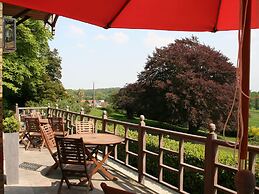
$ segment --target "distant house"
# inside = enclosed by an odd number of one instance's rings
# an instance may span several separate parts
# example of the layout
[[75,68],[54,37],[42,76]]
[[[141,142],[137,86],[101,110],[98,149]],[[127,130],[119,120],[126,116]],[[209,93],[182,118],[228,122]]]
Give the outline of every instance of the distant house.
[[89,106],[99,107],[98,108],[104,107],[108,104],[104,101],[106,100],[94,100],[96,101],[92,100],[87,100],[88,104],[89,102]]

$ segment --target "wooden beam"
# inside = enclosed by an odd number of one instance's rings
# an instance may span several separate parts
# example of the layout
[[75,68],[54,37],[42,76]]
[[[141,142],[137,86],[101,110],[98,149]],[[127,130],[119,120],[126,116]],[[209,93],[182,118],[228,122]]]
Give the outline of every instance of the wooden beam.
[[14,16],[12,17],[15,18],[16,18],[16,19],[23,16],[30,11],[32,10],[30,9],[26,9],[22,11]]
[[24,17],[17,22],[16,21],[16,26],[17,26],[22,23],[29,19],[31,17],[28,16],[26,16]]
[[4,174],[4,168],[3,161],[4,163],[3,154],[3,123],[2,125],[3,117],[3,98],[2,81],[2,75],[3,59],[3,46],[2,48],[3,42],[3,4],[4,3],[0,2],[0,194],[4,194],[4,181],[5,183]]

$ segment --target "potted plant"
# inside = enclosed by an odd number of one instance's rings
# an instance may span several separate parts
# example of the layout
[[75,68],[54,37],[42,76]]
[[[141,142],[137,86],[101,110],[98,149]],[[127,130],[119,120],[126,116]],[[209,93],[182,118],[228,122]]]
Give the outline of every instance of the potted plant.
[[6,184],[18,184],[19,182],[19,154],[19,132],[19,123],[16,118],[12,115],[13,116],[5,117],[3,121],[4,139],[3,145],[4,147],[4,160],[5,170],[6,180]]

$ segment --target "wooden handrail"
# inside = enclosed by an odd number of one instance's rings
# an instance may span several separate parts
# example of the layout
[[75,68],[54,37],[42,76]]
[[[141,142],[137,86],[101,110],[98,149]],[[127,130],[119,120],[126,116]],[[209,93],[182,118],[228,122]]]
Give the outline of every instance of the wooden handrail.
[[[73,132],[74,124],[77,119],[84,120],[93,120],[96,129],[102,132],[111,133],[123,136],[125,139],[125,143],[120,146],[125,146],[124,157],[124,162],[118,155],[118,146],[114,150],[114,156],[112,159],[138,172],[138,180],[140,183],[144,183],[144,178],[148,177],[181,193],[187,193],[184,189],[184,176],[185,170],[190,169],[198,172],[204,174],[205,179],[204,182],[204,189],[206,192],[214,193],[218,191],[223,191],[229,193],[235,193],[237,192],[221,185],[217,182],[218,178],[218,169],[222,169],[232,171],[236,171],[235,167],[222,164],[217,160],[218,147],[220,146],[233,149],[230,142],[217,139],[215,132],[215,130],[210,132],[207,137],[189,134],[145,125],[144,116],[140,116],[140,123],[138,124],[115,120],[107,118],[105,113],[102,118],[86,114],[81,109],[80,113],[67,110],[63,110],[58,108],[42,107],[17,107],[18,112],[25,110],[47,110],[48,116],[56,116],[63,117],[66,122],[66,126]],[[184,160],[186,154],[184,148],[185,142],[191,142],[204,146],[205,153],[204,160],[204,169],[200,167],[197,167],[187,163]],[[248,145],[249,158],[248,165],[250,170],[254,173],[255,171],[256,159],[256,155],[259,155],[259,146]],[[158,167],[157,171],[158,177],[155,177],[146,171],[146,165],[148,154],[157,159]],[[166,182],[163,178],[163,170],[166,169],[174,173],[178,173],[178,185],[177,187]],[[168,152],[173,155],[179,157],[179,164],[178,169],[167,165],[163,161],[165,156],[164,152]],[[150,135],[158,137],[158,142],[155,148],[157,151],[155,152],[148,150],[147,142],[146,140]],[[164,146],[165,139],[177,140],[179,143],[178,151],[169,149]],[[137,166],[138,169],[130,164],[129,157],[136,157],[138,162]],[[137,143],[138,150],[130,151],[130,145],[136,145]],[[117,130],[118,126],[121,126],[125,133]],[[134,132],[134,139],[130,135],[132,131]],[[107,151],[105,148],[104,153]]]

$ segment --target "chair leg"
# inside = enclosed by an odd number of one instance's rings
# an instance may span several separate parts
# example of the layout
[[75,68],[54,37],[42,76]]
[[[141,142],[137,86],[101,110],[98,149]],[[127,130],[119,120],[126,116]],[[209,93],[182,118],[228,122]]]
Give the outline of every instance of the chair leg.
[[31,140],[29,140],[25,148],[25,150],[28,150],[29,147],[31,142],[29,141]]
[[63,176],[62,178],[58,189],[58,194],[62,193],[61,192],[62,186],[64,180]]
[[90,178],[89,181],[90,190],[91,192],[94,188],[93,184]]
[[40,147],[40,152],[42,150],[45,144],[45,141],[43,140]]
[[69,180],[68,181],[67,177],[64,178],[68,188],[69,190],[71,187]]

